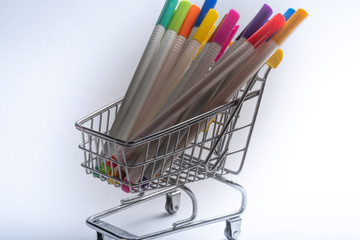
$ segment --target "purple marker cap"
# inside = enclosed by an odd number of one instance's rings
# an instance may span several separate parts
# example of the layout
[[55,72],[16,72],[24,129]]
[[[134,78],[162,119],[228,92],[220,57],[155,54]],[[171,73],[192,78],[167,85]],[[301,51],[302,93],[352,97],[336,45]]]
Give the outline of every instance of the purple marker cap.
[[221,46],[223,46],[228,39],[230,35],[240,16],[238,12],[232,9],[231,9],[213,39],[212,42],[216,42],[217,43]]
[[271,16],[273,12],[271,8],[271,7],[266,4],[264,4],[257,14],[249,24],[243,32],[244,33],[240,34],[236,40],[239,40],[241,36],[247,39],[251,36],[265,24],[270,16]]

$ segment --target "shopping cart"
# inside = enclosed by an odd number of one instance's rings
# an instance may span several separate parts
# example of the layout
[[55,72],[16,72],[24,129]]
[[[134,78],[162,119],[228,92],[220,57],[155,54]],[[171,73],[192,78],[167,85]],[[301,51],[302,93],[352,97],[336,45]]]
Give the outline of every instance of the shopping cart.
[[[104,236],[114,239],[153,239],[192,228],[226,220],[225,236],[230,240],[235,239],[240,235],[241,215],[245,209],[247,200],[244,188],[238,184],[225,178],[225,174],[239,174],[242,169],[258,112],[267,77],[272,68],[276,68],[280,64],[282,57],[281,49],[272,56],[268,61],[235,97],[230,103],[164,130],[145,137],[132,142],[127,142],[111,137],[108,133],[121,104],[122,100],[115,101],[90,115],[76,122],[76,128],[82,132],[82,142],[78,147],[83,150],[85,161],[80,165],[86,169],[86,173],[92,176],[124,190],[136,194],[122,200],[120,205],[90,217],[86,221],[87,225],[97,231],[98,240],[102,240]],[[190,197],[192,204],[192,213],[189,218],[173,223],[170,228],[140,236],[133,234],[102,220],[104,218],[129,208],[162,196],[166,196],[165,210],[171,215],[179,210],[181,192],[185,193]],[[186,185],[188,183],[207,179],[212,178],[233,188],[242,194],[241,205],[238,210],[210,218],[195,221],[198,211],[197,199],[194,194]],[[129,152],[136,152],[141,160],[131,164],[126,162]],[[129,181],[132,172],[136,172],[138,177],[136,182]],[[117,149],[116,154],[111,156],[106,153],[112,149]],[[236,138],[236,145],[241,145],[234,149],[231,141]],[[236,137],[240,137],[244,141],[241,141]],[[241,158],[234,161],[234,157]]]

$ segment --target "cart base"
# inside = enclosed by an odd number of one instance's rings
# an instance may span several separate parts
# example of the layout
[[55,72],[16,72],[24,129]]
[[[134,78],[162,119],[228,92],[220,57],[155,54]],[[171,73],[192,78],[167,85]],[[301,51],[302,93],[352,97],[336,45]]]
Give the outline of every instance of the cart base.
[[[210,218],[194,221],[197,216],[198,207],[196,198],[192,191],[185,186],[171,187],[147,195],[139,194],[139,196],[130,198],[122,201],[120,205],[90,217],[86,221],[87,225],[97,231],[97,239],[101,240],[105,239],[105,236],[115,240],[126,240],[155,239],[175,233],[210,224],[222,221],[226,221],[226,227],[224,231],[225,236],[230,240],[234,240],[240,235],[241,219],[240,215],[242,214],[246,206],[246,193],[243,187],[236,183],[219,176],[214,178],[215,179],[232,187],[241,193],[242,198],[241,205],[238,211],[233,212]],[[159,197],[166,196],[166,201],[165,208],[168,213],[173,214],[179,209],[180,203],[180,193],[179,188],[189,196],[192,201],[193,210],[191,215],[189,218],[173,223],[173,227],[141,236],[138,236],[101,220],[101,219],[121,211]]]

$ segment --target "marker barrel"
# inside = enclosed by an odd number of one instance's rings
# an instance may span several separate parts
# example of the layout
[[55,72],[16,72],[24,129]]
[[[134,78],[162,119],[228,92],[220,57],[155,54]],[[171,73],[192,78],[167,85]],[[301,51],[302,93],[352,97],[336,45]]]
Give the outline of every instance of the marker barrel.
[[142,83],[137,92],[137,97],[133,99],[132,106],[127,112],[120,127],[117,137],[121,139],[130,140],[129,136],[133,129],[135,123],[134,119],[136,119],[140,111],[145,103],[152,86],[157,77],[174,42],[177,36],[177,32],[172,30],[167,30],[163,39],[156,54],[153,59],[144,76]]
[[154,109],[156,103],[157,103],[159,96],[164,92],[164,87],[167,83],[169,75],[177,62],[185,44],[186,39],[183,35],[178,35],[174,43],[170,52],[167,57],[161,70],[158,76],[149,93],[147,100],[142,108],[131,132],[130,137],[137,133],[137,132],[145,127],[152,118],[153,114],[147,110]]
[[[161,25],[156,25],[151,35],[143,54],[134,74],[129,86],[122,103],[119,111],[110,130],[109,135],[113,137],[119,136],[118,132],[120,128],[123,123],[122,121],[132,102],[135,95],[138,89],[146,71],[151,62],[152,59],[163,37],[165,32],[165,28]],[[120,135],[120,139],[122,139]]]

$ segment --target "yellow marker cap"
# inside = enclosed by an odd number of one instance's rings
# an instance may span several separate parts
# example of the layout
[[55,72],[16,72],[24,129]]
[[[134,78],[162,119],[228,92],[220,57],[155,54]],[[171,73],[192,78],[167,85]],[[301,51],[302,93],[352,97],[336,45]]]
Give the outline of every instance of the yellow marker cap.
[[266,64],[270,67],[276,69],[281,62],[283,58],[283,51],[280,49],[279,49],[267,60]]
[[198,41],[200,43],[204,42],[206,38],[211,30],[217,19],[219,15],[218,14],[214,9],[210,9],[203,21],[200,25],[193,38],[194,39]]
[[194,58],[195,59],[201,51],[204,46],[208,41],[210,37],[215,29],[216,26],[214,24],[213,27],[212,27],[204,41],[203,40],[202,44]]
[[299,25],[308,15],[308,14],[305,10],[300,8],[293,14],[285,24],[271,39],[273,41],[279,46],[284,42],[287,38]]

